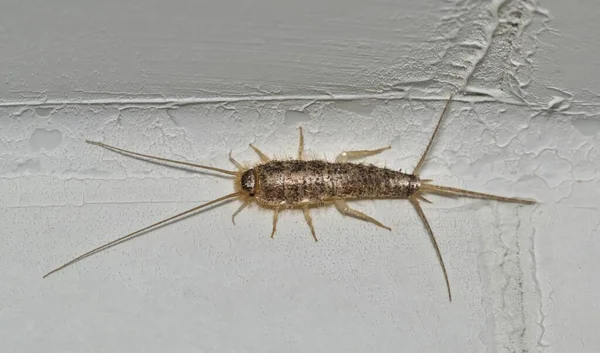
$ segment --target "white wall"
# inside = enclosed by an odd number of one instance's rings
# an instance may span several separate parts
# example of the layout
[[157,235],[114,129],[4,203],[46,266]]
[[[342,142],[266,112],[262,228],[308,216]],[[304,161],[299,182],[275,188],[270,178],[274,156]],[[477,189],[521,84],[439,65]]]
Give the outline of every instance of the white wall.
[[[277,1],[79,2],[62,0],[52,2],[2,1],[0,20],[0,235],[0,340],[8,351],[198,351],[301,352],[496,351],[593,352],[600,342],[596,333],[600,287],[594,274],[599,267],[600,73],[596,2],[528,1]],[[230,217],[238,205],[233,202],[160,229],[77,264],[42,281],[43,273],[96,245],[231,191],[231,180],[144,163],[83,143],[88,138],[151,154],[195,161],[230,169],[227,153],[249,163],[258,160],[248,146],[251,141],[272,156],[293,156],[297,147],[297,126],[304,126],[307,147],[314,156],[333,158],[340,150],[374,148],[389,144],[393,148],[368,161],[411,171],[426,143],[451,87],[460,89],[422,175],[443,184],[499,194],[532,197],[540,201],[535,207],[432,196],[433,205],[423,205],[436,234],[449,271],[455,301],[447,303],[443,278],[428,237],[409,203],[402,201],[353,202],[354,206],[393,228],[391,233],[340,215],[334,208],[312,211],[319,242],[314,244],[301,213],[283,212],[275,240],[270,240],[271,214],[254,207],[241,213],[232,226]]]

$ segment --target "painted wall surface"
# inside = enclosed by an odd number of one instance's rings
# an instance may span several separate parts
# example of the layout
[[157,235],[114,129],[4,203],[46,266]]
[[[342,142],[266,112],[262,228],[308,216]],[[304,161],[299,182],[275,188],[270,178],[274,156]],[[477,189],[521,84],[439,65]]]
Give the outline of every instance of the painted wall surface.
[[[0,14],[0,220],[0,340],[7,351],[288,352],[596,352],[598,345],[600,242],[600,31],[595,20],[600,16],[600,2],[490,0],[444,1],[184,1],[20,2],[4,0]],[[333,159],[339,151],[393,146],[368,162],[409,171],[416,165],[451,90],[459,90],[421,175],[442,184],[503,195],[536,198],[538,205],[524,206],[472,199],[428,197],[434,203],[423,205],[446,261],[455,300],[448,303],[443,278],[428,236],[410,204],[402,200],[360,201],[351,205],[394,229],[390,232],[339,214],[333,207],[312,211],[319,243],[313,242],[301,212],[282,212],[274,241],[269,239],[273,214],[255,207],[247,208],[231,224],[231,215],[240,204],[231,202],[159,229],[42,279],[47,271],[96,246],[188,208],[231,192],[232,180],[133,160],[84,142],[91,139],[146,153],[230,169],[229,150],[239,161],[258,161],[248,142],[275,156],[295,156],[300,125],[304,128],[306,147],[314,157]]]

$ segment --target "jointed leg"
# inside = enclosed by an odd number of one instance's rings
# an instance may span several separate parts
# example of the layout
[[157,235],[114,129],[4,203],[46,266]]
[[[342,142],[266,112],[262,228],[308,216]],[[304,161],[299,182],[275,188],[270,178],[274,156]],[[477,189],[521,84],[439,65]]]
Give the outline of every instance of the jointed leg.
[[345,200],[335,200],[334,203],[337,209],[343,214],[365,221],[370,222],[378,226],[391,231],[391,228],[387,227],[375,219],[359,211],[353,209],[348,206]]
[[261,151],[257,148],[251,144],[248,145],[258,154],[261,161],[266,163],[270,161],[270,158],[267,156]]
[[229,160],[235,165],[238,170],[242,170],[243,168],[243,166],[233,158],[232,153],[232,152],[230,149],[229,156]]
[[388,146],[374,150],[366,150],[348,151],[344,151],[339,154],[336,158],[335,162],[347,162],[348,159],[353,159],[360,158],[377,154],[388,149],[391,149],[391,146]]
[[435,249],[438,260],[441,266],[447,287],[448,294],[450,302],[452,299],[451,291],[448,277],[444,262],[438,245],[432,230],[428,221],[416,197],[410,197],[409,199],[422,221],[430,237],[430,239]]
[[249,203],[249,201],[244,201],[240,207],[236,210],[232,216],[232,222],[235,226],[235,220],[234,220],[238,213],[239,214]]
[[302,127],[299,127],[299,143],[298,154],[298,158],[299,160],[303,160],[304,141],[303,132]]
[[278,217],[279,209],[274,209],[273,222],[273,226],[272,231],[271,238],[274,238],[274,235],[276,231],[277,221],[278,223]]
[[308,207],[304,207],[303,210],[303,211],[306,221],[310,227],[311,233],[315,241],[318,241],[315,232],[312,222],[312,217],[311,219],[310,211]]
[[278,219],[279,209],[274,209],[273,222],[273,226],[272,231],[271,238],[274,238],[274,233],[275,235]]

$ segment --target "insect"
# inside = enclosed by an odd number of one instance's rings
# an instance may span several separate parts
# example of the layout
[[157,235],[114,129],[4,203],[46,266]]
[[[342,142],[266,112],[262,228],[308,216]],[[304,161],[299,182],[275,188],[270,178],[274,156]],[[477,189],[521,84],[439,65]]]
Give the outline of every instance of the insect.
[[249,168],[240,165],[229,152],[229,159],[238,169],[233,171],[138,153],[94,141],[87,142],[131,157],[171,163],[208,170],[234,177],[234,192],[190,209],[128,234],[85,253],[49,272],[44,278],[85,258],[134,238],[161,225],[174,221],[208,206],[237,197],[242,203],[232,216],[232,221],[235,225],[235,218],[251,201],[273,211],[273,221],[271,237],[275,235],[280,211],[286,209],[301,209],[313,238],[317,240],[309,208],[330,205],[334,205],[342,214],[372,223],[387,230],[391,229],[372,217],[352,208],[347,204],[347,200],[368,199],[408,199],[414,207],[424,226],[434,247],[445,280],[449,301],[453,300],[446,268],[438,245],[431,227],[420,205],[420,201],[431,203],[423,194],[436,194],[444,196],[462,196],[525,204],[534,204],[535,200],[506,197],[432,184],[432,179],[420,179],[420,172],[452,99],[451,95],[443,110],[426,147],[417,165],[411,174],[371,165],[348,162],[348,160],[371,156],[391,148],[390,146],[372,150],[345,151],[340,153],[333,162],[318,160],[305,160],[304,155],[304,139],[301,126],[299,130],[299,143],[297,159],[289,160],[273,160],[251,144],[249,145],[259,156],[261,162]]

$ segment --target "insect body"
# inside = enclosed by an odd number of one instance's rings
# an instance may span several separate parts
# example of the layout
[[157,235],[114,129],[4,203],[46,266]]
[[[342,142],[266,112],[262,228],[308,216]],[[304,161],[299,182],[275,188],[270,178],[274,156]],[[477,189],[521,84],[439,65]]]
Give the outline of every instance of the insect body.
[[419,173],[451,101],[451,97],[445,106],[427,146],[412,174],[371,165],[352,163],[347,160],[374,155],[390,148],[389,146],[373,150],[347,151],[340,153],[334,162],[304,159],[304,141],[301,127],[297,160],[272,160],[256,147],[250,145],[259,156],[261,162],[251,168],[245,168],[230,155],[230,159],[239,170],[233,171],[142,154],[92,141],[87,142],[120,153],[139,158],[161,161],[205,169],[233,176],[235,192],[195,207],[112,241],[82,255],[49,272],[45,277],[87,257],[136,237],[158,226],[175,220],[213,204],[233,198],[237,198],[243,202],[232,216],[233,223],[236,215],[250,203],[254,202],[263,207],[273,210],[273,223],[271,238],[275,235],[279,212],[284,209],[301,209],[315,241],[317,240],[309,208],[332,204],[342,213],[374,224],[385,229],[392,230],[375,219],[349,206],[346,200],[392,198],[407,199],[411,202],[424,225],[434,247],[445,278],[449,299],[452,300],[447,272],[436,240],[419,201],[431,202],[422,195],[428,193],[449,196],[463,196],[526,204],[536,203],[527,199],[505,197],[438,185],[431,184],[431,180],[419,178]]
[[270,206],[286,205],[297,206],[307,203],[323,203],[336,199],[355,199],[401,197],[408,197],[418,189],[420,184],[419,179],[413,175],[371,165],[348,163],[332,163],[319,160],[307,161],[292,160],[294,161],[272,161],[249,170],[245,174],[251,178],[256,180],[254,193],[257,201]]

